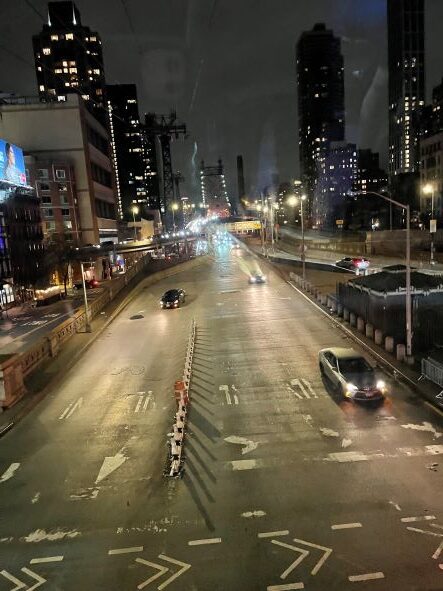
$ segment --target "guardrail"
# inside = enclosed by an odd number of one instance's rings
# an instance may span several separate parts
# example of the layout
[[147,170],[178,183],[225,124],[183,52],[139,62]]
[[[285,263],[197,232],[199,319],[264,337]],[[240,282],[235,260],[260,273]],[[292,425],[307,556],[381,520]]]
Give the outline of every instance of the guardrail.
[[167,460],[167,464],[164,475],[168,477],[180,477],[183,475],[184,453],[184,444],[189,403],[190,401],[190,386],[192,374],[192,364],[193,360],[196,336],[196,324],[193,318],[191,325],[190,335],[187,346],[184,370],[182,379],[175,382],[174,392],[177,405],[177,411],[175,415],[175,421],[172,427],[172,432],[167,434],[169,452]]
[[443,388],[443,365],[434,361],[430,358],[426,359],[423,358],[421,361],[421,371],[422,375],[431,381]]

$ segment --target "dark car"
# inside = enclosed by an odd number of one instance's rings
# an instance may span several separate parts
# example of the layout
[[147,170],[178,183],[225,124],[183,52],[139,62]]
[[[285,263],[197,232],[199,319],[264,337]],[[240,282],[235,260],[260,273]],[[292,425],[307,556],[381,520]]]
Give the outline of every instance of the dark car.
[[253,274],[255,275],[250,276],[249,281],[250,284],[262,284],[266,283],[266,278],[263,274],[259,273]]
[[368,363],[364,357],[351,348],[335,348],[322,349],[319,353],[319,365],[321,374],[346,398],[356,401],[365,401],[383,400],[386,390],[385,382],[377,377],[374,368]]
[[363,257],[345,257],[335,263],[336,266],[342,268],[352,271],[362,270],[366,270],[369,266],[370,262],[369,260]]
[[[91,289],[99,287],[99,282],[95,279],[86,279],[85,281],[85,285],[86,289]],[[82,281],[77,281],[74,285],[75,288],[79,290],[83,289],[83,285]]]
[[184,289],[172,289],[165,292],[160,301],[161,308],[178,308],[181,304],[185,302],[185,297],[186,295]]

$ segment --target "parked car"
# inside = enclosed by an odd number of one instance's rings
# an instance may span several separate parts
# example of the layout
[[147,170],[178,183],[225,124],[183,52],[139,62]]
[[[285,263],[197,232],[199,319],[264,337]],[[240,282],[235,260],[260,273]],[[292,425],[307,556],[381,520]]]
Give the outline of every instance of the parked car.
[[336,266],[342,268],[349,270],[354,271],[366,270],[370,265],[370,261],[363,257],[345,257],[335,263]]
[[326,348],[319,351],[319,366],[322,376],[326,378],[338,392],[342,394],[345,398],[356,401],[366,401],[382,400],[386,392],[386,386],[385,382],[377,377],[374,369],[367,361],[364,357],[351,348]]
[[266,277],[262,274],[260,273],[256,273],[256,274],[250,276],[249,279],[249,283],[252,284],[262,284],[266,283]]
[[167,308],[177,308],[185,302],[185,297],[186,295],[184,289],[173,289],[165,292],[160,301],[160,305],[162,309]]

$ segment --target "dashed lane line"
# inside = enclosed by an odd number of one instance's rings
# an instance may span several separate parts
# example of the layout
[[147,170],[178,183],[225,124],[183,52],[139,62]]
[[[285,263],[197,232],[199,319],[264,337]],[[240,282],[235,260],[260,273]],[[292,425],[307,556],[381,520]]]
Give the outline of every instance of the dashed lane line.
[[273,537],[284,536],[289,534],[289,530],[282,530],[280,531],[264,532],[258,533],[258,538],[266,538]]
[[412,522],[429,521],[434,520],[437,518],[435,516],[431,515],[424,515],[426,516],[407,517],[401,518],[401,522],[408,523]]
[[44,557],[31,559],[30,564],[37,564],[44,563],[59,562],[63,561],[64,556],[51,556],[49,557]]
[[331,525],[331,529],[334,530],[341,530],[346,529],[361,528],[362,526],[363,525],[359,522],[354,522],[356,523],[351,523],[337,524]]
[[114,555],[125,554],[129,553],[142,552],[144,548],[143,546],[138,546],[140,547],[130,547],[124,548],[112,549],[108,551],[108,555]]
[[383,572],[376,572],[374,573],[368,573],[360,575],[352,575],[348,577],[348,580],[352,582],[362,582],[370,580],[382,579],[386,577],[385,576]]
[[269,586],[267,587],[267,591],[291,591],[295,590],[304,589],[304,585],[301,581],[297,583],[288,584],[280,585],[275,585]]
[[188,545],[190,546],[207,545],[213,544],[217,544],[222,542],[222,538],[209,538],[211,539],[206,539],[194,540],[188,541]]

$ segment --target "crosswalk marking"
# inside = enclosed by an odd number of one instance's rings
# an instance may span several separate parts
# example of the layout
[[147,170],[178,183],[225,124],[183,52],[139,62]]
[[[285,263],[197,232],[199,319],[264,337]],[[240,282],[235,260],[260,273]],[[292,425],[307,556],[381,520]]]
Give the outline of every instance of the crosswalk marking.
[[[317,399],[318,396],[314,389],[309,381],[303,378],[299,379],[297,378],[290,381],[291,388],[296,396],[300,399],[311,399],[311,397]],[[298,387],[299,391],[296,389]]]
[[155,407],[155,402],[152,391],[148,391],[148,393],[143,392],[139,392],[138,400],[135,409],[135,413],[146,412],[151,402],[154,409]]

